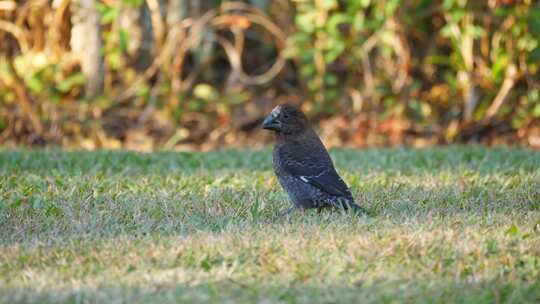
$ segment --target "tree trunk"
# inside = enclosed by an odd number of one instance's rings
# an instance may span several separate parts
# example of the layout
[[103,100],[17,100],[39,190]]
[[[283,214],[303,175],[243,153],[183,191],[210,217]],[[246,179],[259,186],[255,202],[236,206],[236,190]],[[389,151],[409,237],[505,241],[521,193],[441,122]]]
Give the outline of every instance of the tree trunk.
[[105,70],[104,63],[104,59],[101,53],[102,43],[101,39],[100,16],[96,9],[96,0],[74,0],[71,7],[72,17],[72,24],[71,47],[74,54],[79,58],[83,73],[87,79],[85,90],[86,97],[90,98],[100,94],[103,90],[104,74]]
[[[215,7],[216,5],[214,1],[204,0],[168,0],[167,14],[166,18],[169,29],[186,18],[192,18],[196,20],[206,13],[209,10]],[[198,64],[209,61],[212,57],[214,52],[214,43],[213,34],[211,29],[205,29],[201,43],[196,50],[193,50],[194,59]],[[211,73],[210,69],[205,69],[202,74]]]
[[166,22],[169,27],[181,21],[188,16],[188,5],[186,0],[169,0],[168,2],[167,9]]
[[119,16],[119,28],[128,33],[129,43],[128,42],[127,52],[132,65],[138,71],[143,71],[151,65],[152,57],[152,50],[154,45],[153,36],[153,31],[149,7],[145,1],[140,6],[126,5],[128,4],[121,5]]

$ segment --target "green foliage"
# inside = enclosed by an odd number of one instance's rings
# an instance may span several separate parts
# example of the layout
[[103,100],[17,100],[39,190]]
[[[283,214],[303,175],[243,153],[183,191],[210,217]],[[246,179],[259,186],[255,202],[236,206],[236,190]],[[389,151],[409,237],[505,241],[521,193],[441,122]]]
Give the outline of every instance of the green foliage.
[[347,83],[353,79],[354,75],[340,75],[329,68],[340,61],[349,66],[349,70],[353,72],[354,67],[360,65],[363,56],[369,56],[368,51],[363,47],[367,37],[381,34],[381,47],[388,54],[392,52],[384,47],[384,39],[391,34],[381,30],[384,21],[391,17],[401,2],[397,0],[375,2],[359,0],[340,3],[336,1],[308,1],[298,2],[295,23],[297,31],[289,39],[289,46],[286,53],[288,57],[298,60],[301,66],[299,75],[314,98],[315,108],[322,111],[333,104],[344,88],[340,78]]
[[[480,90],[481,101],[472,107],[477,121],[483,120],[487,109],[494,99],[508,74],[509,66],[527,62],[527,66],[519,66],[517,75],[513,78],[526,80],[528,84],[512,88],[507,104],[516,103],[519,97],[534,89],[531,82],[537,82],[540,33],[538,19],[540,7],[527,1],[509,5],[489,4],[485,1],[447,0],[441,4],[431,1],[306,1],[296,2],[297,13],[295,17],[296,32],[290,36],[287,56],[297,61],[299,68],[299,76],[311,94],[316,109],[322,110],[330,108],[351,89],[359,89],[377,112],[400,113],[409,119],[420,123],[425,120],[445,121],[446,111],[458,107],[465,111],[463,104],[469,102],[471,89]],[[444,104],[439,104],[434,100],[423,98],[419,100],[416,96],[430,94],[429,86],[417,85],[422,82],[428,82],[433,87],[447,87],[449,96],[442,96]],[[517,114],[505,110],[506,105],[499,111],[502,117]],[[411,111],[400,111],[403,102],[411,103]],[[400,73],[406,75],[402,85],[395,82]],[[424,74],[427,67],[434,69],[436,73]],[[366,73],[373,80],[374,84],[366,83]],[[530,123],[531,115],[523,119],[523,123]],[[394,99],[397,94],[400,102],[386,102]],[[345,67],[345,71],[336,70],[335,66]]]
[[[69,41],[49,39],[48,33],[67,33],[67,15],[53,17],[57,11],[48,4],[41,4],[33,16],[21,6],[5,18],[28,34],[25,41],[30,44],[25,53],[20,51],[21,46],[9,39],[0,52],[0,100],[0,130],[5,130],[8,124],[27,126],[28,115],[22,111],[7,61],[12,61],[35,105],[35,113],[48,132],[40,136],[52,142],[80,146],[82,142],[93,141],[89,146],[116,147],[129,137],[127,132],[143,130],[153,147],[205,141],[216,128],[223,134],[253,128],[253,122],[262,117],[269,106],[252,112],[248,102],[299,100],[314,118],[340,114],[362,128],[343,130],[345,141],[363,136],[362,143],[382,132],[393,144],[404,143],[403,134],[428,134],[434,138],[433,142],[455,142],[482,129],[481,138],[486,128],[496,133],[511,129],[514,141],[536,145],[540,114],[540,5],[537,1],[405,0],[354,0],[350,1],[314,0],[284,2],[250,1],[264,10],[275,25],[286,32],[287,38],[284,47],[263,27],[245,19],[246,15],[222,16],[199,29],[191,28],[204,12],[184,12],[185,17],[193,17],[178,27],[168,23],[167,1],[161,1],[161,10],[151,12],[144,0],[97,1],[102,35],[102,54],[105,60],[104,91],[93,100],[85,100],[84,90],[87,80],[68,48]],[[277,76],[257,85],[241,82],[222,40],[230,40],[230,46],[243,47],[241,61],[245,74],[256,75],[268,69],[279,52],[290,61]],[[141,32],[123,24],[126,10],[139,13],[138,18],[153,30],[143,42]],[[25,142],[32,130],[22,127],[4,135],[14,143]],[[224,1],[201,1],[201,7],[211,9]],[[183,45],[196,30],[200,34],[192,46]],[[243,32],[243,41],[231,39],[240,28]],[[249,111],[249,122],[240,119]],[[144,58],[142,45],[150,50]],[[45,23],[33,24],[41,18]]]

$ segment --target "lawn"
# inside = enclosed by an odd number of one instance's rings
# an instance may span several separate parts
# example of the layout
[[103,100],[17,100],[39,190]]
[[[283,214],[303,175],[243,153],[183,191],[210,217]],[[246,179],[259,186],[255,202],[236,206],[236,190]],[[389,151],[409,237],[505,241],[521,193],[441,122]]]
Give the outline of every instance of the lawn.
[[351,187],[355,198],[369,210],[369,215],[345,215],[332,211],[296,213],[288,218],[278,217],[279,211],[289,206],[288,198],[278,185],[272,172],[270,151],[223,151],[207,153],[162,152],[147,154],[122,152],[0,151],[0,302],[15,303],[157,302],[162,303],[193,302],[280,302],[291,303],[380,302],[538,303],[540,299],[540,153],[521,149],[454,146],[419,150],[408,149],[382,150],[332,150],[338,170]]

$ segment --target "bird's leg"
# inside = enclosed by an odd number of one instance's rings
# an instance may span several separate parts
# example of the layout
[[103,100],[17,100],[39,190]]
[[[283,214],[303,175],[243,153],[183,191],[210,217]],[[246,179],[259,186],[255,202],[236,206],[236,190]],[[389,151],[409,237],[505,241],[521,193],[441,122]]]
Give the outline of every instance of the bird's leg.
[[289,215],[297,209],[299,209],[295,206],[292,207],[281,211],[280,210],[279,215],[280,217],[284,217]]
[[349,203],[340,198],[338,198],[336,202],[333,202],[333,204],[337,209],[341,211],[342,214],[346,214],[350,207]]

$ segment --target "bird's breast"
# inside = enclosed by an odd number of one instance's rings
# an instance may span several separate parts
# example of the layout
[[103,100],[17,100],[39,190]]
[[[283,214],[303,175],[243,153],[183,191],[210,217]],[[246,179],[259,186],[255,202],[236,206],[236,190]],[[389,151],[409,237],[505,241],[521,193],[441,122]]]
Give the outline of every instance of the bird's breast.
[[275,173],[279,176],[285,174],[284,167],[284,162],[286,161],[286,157],[284,153],[285,149],[286,149],[285,145],[281,144],[276,144],[273,149],[273,166]]

